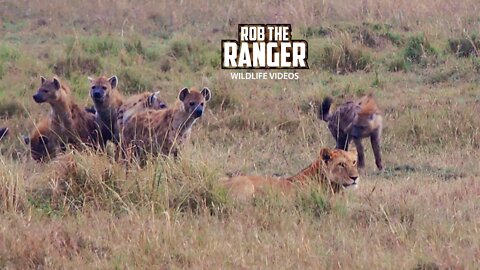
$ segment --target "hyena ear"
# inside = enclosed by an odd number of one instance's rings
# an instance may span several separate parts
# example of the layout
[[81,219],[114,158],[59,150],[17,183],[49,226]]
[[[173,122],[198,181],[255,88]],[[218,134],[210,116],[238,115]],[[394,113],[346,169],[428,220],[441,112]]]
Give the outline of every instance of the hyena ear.
[[0,128],[0,139],[1,139],[8,134],[9,129],[5,127],[6,128]]
[[48,80],[44,77],[42,76],[40,76],[41,80],[41,84],[42,84],[46,83],[44,82]]
[[209,88],[205,87],[204,87],[201,92],[201,93],[204,97],[206,101],[209,101],[211,98],[211,92]]
[[93,84],[94,82],[94,78],[90,76],[87,77],[90,83]]
[[54,77],[53,80],[54,85],[57,90],[61,88],[61,84],[58,78]]
[[187,87],[183,88],[181,91],[180,89],[179,95],[178,97],[180,101],[184,101],[185,99],[190,93],[189,89]]
[[25,144],[28,145],[30,144],[30,137],[26,136],[27,135],[22,135],[22,138]]
[[322,148],[320,151],[320,156],[322,160],[326,163],[328,163],[332,158],[332,152],[331,150],[326,148]]
[[157,93],[159,92],[155,92],[149,96],[147,100],[147,104],[150,108],[152,106],[154,102],[157,97]]
[[113,90],[114,87],[115,89],[118,83],[118,79],[116,75],[113,76],[108,79],[108,80],[110,83]]

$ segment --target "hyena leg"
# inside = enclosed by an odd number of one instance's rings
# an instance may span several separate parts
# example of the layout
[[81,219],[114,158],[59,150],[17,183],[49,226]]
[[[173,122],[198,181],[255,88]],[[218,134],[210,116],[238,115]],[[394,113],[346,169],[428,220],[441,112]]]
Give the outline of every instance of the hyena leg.
[[348,151],[349,139],[349,138],[348,134],[342,133],[341,132],[338,136],[336,143],[336,147],[337,149],[341,149],[347,151]]
[[360,138],[355,138],[354,141],[356,147],[358,158],[358,167],[360,168],[364,168],[365,166],[364,153],[364,149]]
[[379,170],[383,170],[382,160],[381,158],[380,139],[380,133],[377,129],[377,131],[373,132],[370,137],[371,143],[375,158],[376,165]]

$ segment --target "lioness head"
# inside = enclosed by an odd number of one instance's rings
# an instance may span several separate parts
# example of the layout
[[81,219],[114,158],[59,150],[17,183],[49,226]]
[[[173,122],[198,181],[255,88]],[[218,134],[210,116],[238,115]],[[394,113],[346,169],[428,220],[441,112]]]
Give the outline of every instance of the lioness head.
[[330,149],[324,148],[320,150],[320,159],[325,163],[324,170],[327,178],[332,184],[336,184],[343,188],[352,187],[356,188],[358,183],[359,175],[357,168],[357,155],[356,151],[346,151],[338,149]]

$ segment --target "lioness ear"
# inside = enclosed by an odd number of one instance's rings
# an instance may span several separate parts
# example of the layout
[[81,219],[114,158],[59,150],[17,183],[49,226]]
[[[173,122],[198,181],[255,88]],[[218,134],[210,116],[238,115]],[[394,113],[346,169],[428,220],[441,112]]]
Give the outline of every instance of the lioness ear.
[[30,138],[28,136],[24,135],[22,135],[22,138],[25,144],[28,145],[30,144]]
[[61,84],[58,78],[56,77],[54,77],[53,80],[54,85],[57,90],[61,88]]
[[187,96],[188,96],[190,92],[189,89],[185,87],[185,89],[184,87],[181,91],[180,89],[179,95],[178,97],[180,101],[184,101]]
[[41,80],[41,84],[45,84],[44,83],[47,79],[45,77],[41,76],[40,75]]
[[201,92],[201,93],[204,97],[206,101],[209,101],[211,98],[211,92],[209,88],[205,87],[204,87]]
[[332,159],[332,157],[331,150],[326,148],[324,148],[320,150],[320,156],[322,160],[326,163]]
[[90,76],[88,76],[88,79],[91,84],[95,83],[94,82],[94,78]]
[[118,79],[116,75],[113,76],[108,79],[108,80],[110,83],[113,90],[114,87],[115,89],[118,83]]

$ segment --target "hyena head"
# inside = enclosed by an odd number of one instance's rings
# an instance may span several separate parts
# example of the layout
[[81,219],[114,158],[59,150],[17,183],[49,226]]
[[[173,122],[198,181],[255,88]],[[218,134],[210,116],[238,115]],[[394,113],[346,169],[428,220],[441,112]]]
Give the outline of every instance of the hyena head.
[[167,104],[160,98],[160,92],[158,91],[156,91],[148,97],[147,104],[146,104],[148,108],[151,108],[157,110],[162,110],[167,108]]
[[179,95],[179,99],[183,104],[185,111],[189,114],[195,118],[198,118],[202,116],[205,108],[206,102],[211,99],[211,91],[206,87],[199,91],[194,89],[190,90],[188,88],[184,88],[180,91]]
[[118,78],[115,75],[107,79],[104,75],[96,79],[94,79],[90,77],[88,78],[91,84],[90,95],[95,104],[100,105],[104,103],[108,99],[111,94],[111,93],[117,86],[118,82]]
[[351,127],[350,133],[353,138],[362,138],[370,135],[371,132],[376,129],[380,126],[382,121],[382,117],[375,101],[371,94],[360,99],[358,103],[359,107],[358,112],[353,121]]
[[32,158],[37,161],[44,161],[50,157],[48,156],[53,154],[54,148],[53,144],[52,144],[47,136],[39,134],[36,135],[38,136],[27,137],[29,136],[22,136],[25,144],[30,146],[31,154]]
[[40,103],[49,102],[55,101],[61,98],[61,89],[62,89],[60,81],[55,77],[51,81],[41,76],[41,85],[39,89],[37,91],[35,95],[33,95],[33,98],[36,103]]

